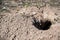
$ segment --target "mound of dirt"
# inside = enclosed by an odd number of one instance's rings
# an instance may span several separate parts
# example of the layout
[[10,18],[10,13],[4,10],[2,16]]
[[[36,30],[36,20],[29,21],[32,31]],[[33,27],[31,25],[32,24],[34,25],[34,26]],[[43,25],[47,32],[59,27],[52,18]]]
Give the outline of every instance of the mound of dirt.
[[[0,12],[0,40],[60,40],[60,11],[59,8],[52,7],[48,5],[48,4],[45,6],[44,7],[38,8],[36,6],[23,7],[22,8],[18,6],[17,7],[12,7],[12,8],[11,7],[3,8],[2,12]],[[47,23],[49,25],[49,22],[51,25],[50,25],[50,28],[46,30],[40,29],[41,26],[41,24],[43,28],[47,28]],[[14,3],[13,5],[16,4]],[[35,20],[33,18],[35,18]],[[48,21],[46,21],[47,19]],[[42,23],[41,20],[42,20]],[[34,22],[34,25],[33,25]],[[38,28],[37,27],[38,26]],[[51,22],[51,23],[50,22]],[[34,26],[35,25],[35,26]]]

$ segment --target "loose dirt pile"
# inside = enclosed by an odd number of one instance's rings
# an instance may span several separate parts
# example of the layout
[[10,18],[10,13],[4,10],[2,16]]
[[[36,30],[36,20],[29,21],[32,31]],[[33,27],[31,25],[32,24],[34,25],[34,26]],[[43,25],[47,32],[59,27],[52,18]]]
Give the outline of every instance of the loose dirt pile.
[[[15,7],[11,8],[12,7],[6,8],[8,9],[2,8],[4,9],[0,14],[0,40],[60,40],[60,12],[59,8],[55,8],[48,5],[45,6],[40,8],[35,7],[37,6],[21,7],[23,8],[19,7],[17,7],[13,8]],[[33,18],[36,18],[37,21],[43,20],[43,21],[47,20],[51,21],[52,24],[48,30],[40,30],[33,25]],[[44,23],[44,25],[45,25],[45,24]]]

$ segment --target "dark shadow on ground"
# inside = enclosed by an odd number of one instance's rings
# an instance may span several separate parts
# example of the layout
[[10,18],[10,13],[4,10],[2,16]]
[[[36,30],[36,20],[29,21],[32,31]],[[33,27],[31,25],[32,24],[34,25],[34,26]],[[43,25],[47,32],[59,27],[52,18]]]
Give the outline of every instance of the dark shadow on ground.
[[33,17],[33,22],[32,22],[35,27],[40,30],[48,30],[52,24],[50,21],[46,20],[45,22],[41,20],[40,22],[38,21],[34,18]]

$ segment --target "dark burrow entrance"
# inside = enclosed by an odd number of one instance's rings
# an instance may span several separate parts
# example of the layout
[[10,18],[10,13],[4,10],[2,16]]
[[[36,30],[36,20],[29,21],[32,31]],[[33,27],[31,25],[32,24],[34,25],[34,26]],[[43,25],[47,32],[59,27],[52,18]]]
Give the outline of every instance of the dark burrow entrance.
[[33,17],[33,22],[32,22],[35,27],[40,30],[48,30],[52,24],[51,21],[45,20],[47,21],[43,21],[41,20],[40,22],[34,18]]

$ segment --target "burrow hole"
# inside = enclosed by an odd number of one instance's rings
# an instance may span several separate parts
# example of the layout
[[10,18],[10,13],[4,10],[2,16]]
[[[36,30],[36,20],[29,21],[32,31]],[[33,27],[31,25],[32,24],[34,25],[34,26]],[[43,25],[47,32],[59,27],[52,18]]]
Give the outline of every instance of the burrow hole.
[[47,20],[45,21],[41,20],[39,21],[35,19],[37,18],[33,18],[33,21],[32,22],[35,27],[40,30],[48,30],[51,26],[52,25],[51,21]]

